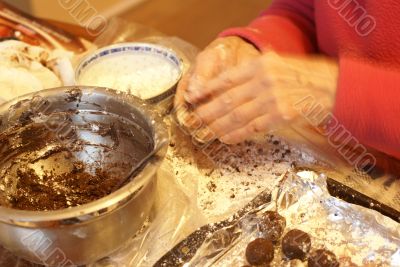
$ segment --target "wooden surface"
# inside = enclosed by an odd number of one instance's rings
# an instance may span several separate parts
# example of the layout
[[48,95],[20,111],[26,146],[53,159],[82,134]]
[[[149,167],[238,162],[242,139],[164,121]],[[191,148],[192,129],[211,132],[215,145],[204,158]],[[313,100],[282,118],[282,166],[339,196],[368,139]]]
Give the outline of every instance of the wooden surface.
[[223,30],[229,27],[236,26],[242,26],[247,24],[256,17],[267,7],[270,0],[147,0],[134,8],[123,13],[121,17],[129,21],[140,23],[154,28],[166,34],[177,36],[201,48],[205,46],[211,41]]
[[[247,25],[250,21],[256,17],[267,7],[270,0],[147,0],[135,7],[126,11],[119,16],[129,22],[136,22],[153,28],[168,35],[177,36],[201,48],[205,47],[209,43],[222,31],[227,28]],[[52,24],[76,34],[90,39],[90,37],[84,29],[78,26],[54,21],[50,21]]]
[[93,37],[89,35],[86,29],[78,25],[62,22],[50,20],[45,20],[45,21],[54,26],[61,29],[73,34],[77,36],[79,36],[91,41],[93,40]]

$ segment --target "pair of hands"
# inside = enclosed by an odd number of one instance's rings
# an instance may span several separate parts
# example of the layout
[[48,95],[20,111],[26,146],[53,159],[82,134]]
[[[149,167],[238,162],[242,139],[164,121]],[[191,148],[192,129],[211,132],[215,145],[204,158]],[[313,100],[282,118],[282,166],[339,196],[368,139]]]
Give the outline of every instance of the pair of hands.
[[[189,102],[197,119],[201,121],[202,132],[207,134],[207,140],[216,139],[228,144],[239,143],[255,134],[277,128],[301,116],[296,105],[309,96],[316,101],[327,110],[333,109],[338,73],[338,67],[336,62],[324,58],[284,56],[271,52],[262,54],[252,45],[237,37],[218,38],[198,55],[194,68],[180,82],[175,100],[175,107]],[[186,121],[180,121],[185,125]]]

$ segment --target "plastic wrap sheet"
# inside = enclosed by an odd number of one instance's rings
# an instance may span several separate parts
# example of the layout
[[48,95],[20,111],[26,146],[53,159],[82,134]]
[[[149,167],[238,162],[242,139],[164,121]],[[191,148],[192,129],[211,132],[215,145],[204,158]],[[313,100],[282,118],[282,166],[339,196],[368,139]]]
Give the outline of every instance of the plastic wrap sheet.
[[[202,227],[192,238],[202,236],[204,241],[198,242],[186,242],[186,252],[195,251],[189,258],[184,256],[182,247],[178,246],[158,262],[156,266],[241,266],[246,265],[245,250],[248,243],[261,235],[259,225],[262,213],[268,210],[276,210],[287,219],[286,232],[292,229],[299,229],[308,233],[312,240],[312,249],[325,248],[335,253],[342,266],[400,266],[400,227],[397,223],[375,211],[348,203],[330,196],[326,188],[326,177],[309,171],[304,171],[297,174],[289,172],[283,176],[280,186],[273,191],[271,200],[241,216],[236,215],[222,223]],[[278,243],[275,247],[275,256],[271,266],[290,266],[288,261],[282,255],[281,248]],[[181,259],[175,255],[182,255]]]
[[[317,167],[317,170],[326,173],[331,178],[342,184],[355,190],[389,207],[400,214],[400,161],[387,155],[365,146],[359,143],[356,138],[339,125],[338,130],[331,134],[324,132],[316,127],[314,127],[307,121],[299,121],[286,128],[275,133],[297,148],[313,156],[325,164]],[[339,134],[343,134],[347,137],[345,141],[337,142],[333,141]],[[303,167],[308,168],[315,169],[317,166],[304,165]],[[370,163],[367,159],[374,159]],[[395,220],[400,221],[400,216]]]
[[92,267],[112,267],[151,266],[164,254],[172,248],[176,244],[197,228],[206,223],[205,219],[197,209],[196,202],[192,202],[192,197],[188,194],[190,189],[184,188],[177,183],[171,167],[166,160],[159,171],[158,181],[157,198],[153,213],[147,224],[140,233],[126,244],[123,248],[107,258],[89,266]]

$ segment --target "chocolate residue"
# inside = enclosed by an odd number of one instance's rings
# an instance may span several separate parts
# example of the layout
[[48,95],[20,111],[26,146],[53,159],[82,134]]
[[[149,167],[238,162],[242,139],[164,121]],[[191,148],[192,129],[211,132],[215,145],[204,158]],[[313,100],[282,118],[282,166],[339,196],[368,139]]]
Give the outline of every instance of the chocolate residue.
[[[96,110],[74,109],[70,104],[63,106],[59,104],[56,110],[46,109],[46,112],[37,112],[35,108],[24,109],[27,104],[35,107],[50,104],[49,100],[36,98],[31,101],[21,101],[11,107],[4,115],[3,127],[0,136],[0,205],[16,209],[39,211],[57,210],[82,205],[103,198],[116,190],[129,171],[133,167],[153,149],[153,143],[151,138],[138,123],[123,119],[122,115]],[[78,88],[67,91],[68,98],[63,100],[70,102],[80,101],[82,93]],[[64,106],[65,110],[58,110]]]
[[117,130],[115,125],[113,124],[112,124],[108,126],[110,127],[103,127],[99,129],[99,134],[103,137],[109,136],[114,143],[113,147],[117,147],[119,144],[118,130]]
[[[77,167],[72,172],[59,175],[51,173],[46,173],[42,177],[36,174],[34,170],[30,169],[25,171],[21,170],[17,171],[18,180],[15,193],[10,196],[9,207],[17,209],[38,211],[55,210],[81,205],[101,198],[111,193],[112,188],[119,182],[120,178],[111,175],[97,168],[95,175],[86,172],[82,167]],[[82,166],[84,163],[77,162],[77,166]]]
[[81,100],[82,95],[82,91],[78,88],[73,88],[67,92],[68,96],[66,97],[65,101],[70,102],[76,102],[76,101],[80,102]]
[[23,126],[28,124],[32,122],[32,116],[34,115],[32,111],[28,110],[26,111],[25,111],[20,115],[19,119],[19,123]]

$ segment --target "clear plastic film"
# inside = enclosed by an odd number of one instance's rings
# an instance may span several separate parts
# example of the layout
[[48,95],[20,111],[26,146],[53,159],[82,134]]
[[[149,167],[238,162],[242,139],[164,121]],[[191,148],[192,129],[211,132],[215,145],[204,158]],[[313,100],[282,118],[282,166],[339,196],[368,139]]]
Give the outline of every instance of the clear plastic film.
[[89,265],[91,267],[110,267],[151,266],[175,245],[197,228],[206,223],[205,219],[197,209],[196,204],[191,196],[186,194],[185,189],[175,180],[174,171],[168,161],[165,161],[162,166],[158,174],[157,196],[155,205],[151,216],[141,232],[137,236],[133,238],[121,249],[107,258],[96,263]]
[[[339,122],[334,130],[328,131],[314,124],[314,122],[306,118],[304,120],[300,120],[292,124],[288,127],[278,131],[274,134],[280,136],[294,146],[318,159],[323,164],[315,165],[309,165],[299,166],[312,169],[326,173],[330,179],[331,178],[342,184],[359,192],[389,207],[394,210],[393,215],[398,217],[397,220],[400,220],[400,182],[398,175],[400,168],[400,161],[364,145],[343,126]],[[337,136],[341,135],[347,138],[341,139]]]
[[[276,211],[286,218],[286,226],[285,233],[293,229],[299,229],[311,235],[311,250],[324,249],[332,251],[342,266],[400,266],[400,226],[394,221],[375,211],[348,203],[333,197],[327,192],[326,177],[309,171],[304,171],[297,173],[289,172],[283,175],[279,186],[272,192],[270,200],[240,216],[236,215],[225,221],[228,225],[214,232],[204,233],[207,237],[190,260],[181,262],[180,266],[242,266],[246,265],[245,251],[248,243],[261,236],[260,225],[262,214],[266,211]],[[285,259],[281,249],[280,241],[275,246],[274,259],[270,266],[291,266],[289,260]],[[167,257],[158,266],[167,266],[171,263]],[[306,265],[306,261],[301,264]]]

